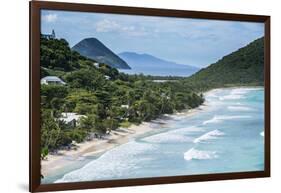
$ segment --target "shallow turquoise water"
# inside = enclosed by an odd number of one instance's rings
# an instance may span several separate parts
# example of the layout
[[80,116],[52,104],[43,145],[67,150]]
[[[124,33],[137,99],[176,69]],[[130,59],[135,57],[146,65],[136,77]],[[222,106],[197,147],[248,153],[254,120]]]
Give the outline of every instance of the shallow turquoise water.
[[264,139],[263,135],[264,127],[264,92],[263,88],[233,88],[229,89],[220,89],[214,90],[206,94],[206,104],[201,111],[192,116],[181,114],[169,116],[162,120],[165,124],[152,123],[156,130],[140,137],[125,144],[119,146],[103,154],[97,158],[92,158],[73,167],[71,172],[67,172],[72,169],[60,171],[55,175],[46,179],[45,183],[57,182],[93,181],[100,180],[151,177],[216,173],[249,171],[260,171],[264,170]]

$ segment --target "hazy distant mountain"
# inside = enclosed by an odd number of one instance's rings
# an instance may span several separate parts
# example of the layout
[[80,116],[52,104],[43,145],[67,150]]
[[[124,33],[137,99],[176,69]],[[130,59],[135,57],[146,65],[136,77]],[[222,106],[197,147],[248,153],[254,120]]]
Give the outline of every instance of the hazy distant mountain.
[[100,63],[104,63],[112,67],[114,67],[120,69],[130,69],[130,66],[123,60],[114,53],[101,42],[98,39],[94,38],[86,38],[81,41],[75,45],[72,49],[78,52],[82,55],[89,58],[94,60]]
[[173,62],[164,60],[153,56],[148,54],[140,54],[132,52],[125,52],[118,54],[118,55],[130,65],[131,69],[131,70],[124,71],[130,74],[138,74],[142,73],[145,75],[166,76],[188,76],[198,71],[200,69],[198,68],[193,66],[180,64]]

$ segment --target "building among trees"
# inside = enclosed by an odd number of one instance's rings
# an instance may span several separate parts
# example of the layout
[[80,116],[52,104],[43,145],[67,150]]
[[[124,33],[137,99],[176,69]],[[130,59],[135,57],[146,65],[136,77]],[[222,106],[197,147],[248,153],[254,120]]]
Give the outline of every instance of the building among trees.
[[42,39],[43,38],[50,39],[55,39],[56,37],[55,32],[53,29],[51,34],[41,34]]
[[42,83],[40,84],[44,84],[48,85],[50,84],[61,85],[65,85],[66,83],[58,77],[56,76],[47,76],[43,78],[42,78],[40,82]]
[[63,121],[67,124],[68,124],[72,127],[74,128],[75,127],[78,125],[79,125],[79,121],[81,117],[87,117],[84,115],[80,115],[76,113],[70,112],[63,112],[61,115],[63,116],[58,119],[62,121]]

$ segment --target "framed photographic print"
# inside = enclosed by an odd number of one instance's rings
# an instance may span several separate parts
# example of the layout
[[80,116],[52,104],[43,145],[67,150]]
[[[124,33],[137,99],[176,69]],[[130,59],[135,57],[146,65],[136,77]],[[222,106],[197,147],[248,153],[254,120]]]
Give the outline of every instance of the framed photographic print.
[[270,176],[270,16],[175,10],[113,6],[32,1],[30,5],[30,192],[140,185],[266,177]]

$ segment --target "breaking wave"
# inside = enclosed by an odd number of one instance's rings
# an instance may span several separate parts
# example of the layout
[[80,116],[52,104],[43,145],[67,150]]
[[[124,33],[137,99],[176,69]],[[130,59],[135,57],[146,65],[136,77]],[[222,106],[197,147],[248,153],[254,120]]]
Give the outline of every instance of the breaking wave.
[[220,136],[226,135],[224,133],[216,129],[216,130],[211,131],[195,139],[193,142],[196,143],[204,142],[210,140],[216,139]]
[[215,151],[206,151],[198,150],[194,148],[191,148],[191,149],[184,153],[184,159],[188,161],[195,160],[204,160],[218,158],[217,152]]
[[260,88],[235,88],[237,89],[233,89],[230,93],[229,95],[219,97],[219,100],[233,100],[245,98],[245,94],[246,94],[251,91],[256,90],[260,90]]
[[155,135],[154,135],[146,138],[142,140],[144,141],[152,143],[179,143],[188,142],[192,141],[192,139],[188,137],[180,135],[166,133]]
[[225,120],[240,119],[251,118],[251,116],[247,115],[239,116],[241,115],[227,116],[219,116],[215,115],[212,119],[207,120],[203,122],[203,126],[204,125],[212,123],[217,123],[221,122]]
[[177,143],[192,142],[192,138],[187,136],[185,136],[189,133],[202,131],[204,129],[197,127],[185,127],[187,128],[182,128],[173,130],[166,132],[150,136],[143,139],[141,140],[144,141],[152,143]]
[[228,106],[227,108],[232,111],[252,111],[253,109],[249,107],[245,106]]
[[156,148],[155,145],[144,143],[140,143],[133,141],[110,150],[105,153],[98,158],[90,162],[80,169],[76,170],[66,174],[60,179],[55,182],[56,183],[68,182],[97,180],[106,179],[123,178],[129,175],[138,168],[140,164],[146,161],[147,157],[143,156],[138,156],[141,154],[155,151]]

